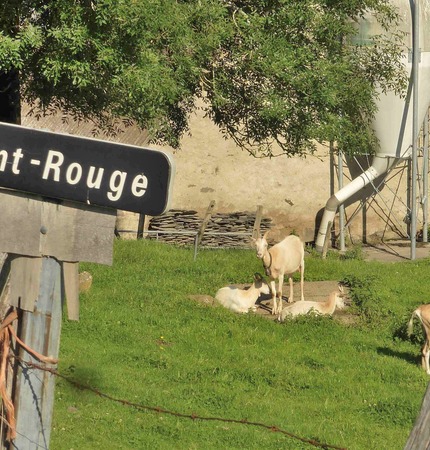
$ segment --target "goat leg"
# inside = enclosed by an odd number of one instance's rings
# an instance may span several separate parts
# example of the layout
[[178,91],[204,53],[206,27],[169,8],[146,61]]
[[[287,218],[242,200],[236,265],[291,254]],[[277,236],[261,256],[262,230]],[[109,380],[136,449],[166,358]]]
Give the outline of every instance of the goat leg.
[[270,284],[272,296],[272,314],[276,314],[276,305],[277,307],[276,298],[276,283],[273,279],[272,281],[271,279]]
[[427,340],[424,345],[422,349],[422,366],[426,373],[430,375],[430,366],[429,362],[430,356],[430,344],[428,340]]
[[290,293],[288,299],[288,303],[292,303],[293,301],[293,294],[294,296],[293,287],[293,281],[292,276],[289,277],[289,281]]
[[302,264],[300,267],[300,278],[301,296],[301,300],[304,301],[304,260]]

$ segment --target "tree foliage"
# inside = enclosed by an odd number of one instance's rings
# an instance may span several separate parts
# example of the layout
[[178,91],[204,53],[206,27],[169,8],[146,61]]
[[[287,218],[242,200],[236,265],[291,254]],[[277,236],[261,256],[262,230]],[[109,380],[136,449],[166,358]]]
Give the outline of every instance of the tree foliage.
[[111,131],[116,118],[131,120],[148,130],[154,140],[178,147],[182,136],[188,129],[188,120],[198,97],[204,98],[206,112],[221,129],[241,146],[256,155],[271,156],[277,151],[293,155],[312,151],[315,141],[336,140],[341,148],[351,151],[368,151],[375,147],[375,138],[369,130],[369,123],[374,113],[376,89],[402,89],[406,81],[400,61],[401,48],[396,40],[390,42],[382,36],[376,37],[373,46],[359,47],[348,44],[348,39],[354,32],[354,22],[368,10],[376,11],[384,29],[389,30],[399,20],[387,0],[257,0],[249,1],[205,0],[2,0],[0,7],[0,72],[19,71],[22,98],[44,112],[59,108],[78,118],[94,120],[99,126]]
[[383,35],[375,36],[373,45],[361,47],[349,44],[349,39],[356,31],[354,22],[371,9],[378,15],[382,28],[388,31],[399,19],[386,1],[323,1],[303,0],[299,2],[281,1],[231,2],[231,16],[235,18],[236,30],[234,38],[216,53],[214,76],[207,85],[212,117],[241,145],[266,155],[272,155],[274,141],[288,154],[304,153],[313,150],[314,141],[337,141],[340,147],[347,152],[371,152],[377,143],[369,127],[375,108],[376,87],[383,90],[404,88],[406,80],[401,63],[400,33],[390,36],[391,40]]

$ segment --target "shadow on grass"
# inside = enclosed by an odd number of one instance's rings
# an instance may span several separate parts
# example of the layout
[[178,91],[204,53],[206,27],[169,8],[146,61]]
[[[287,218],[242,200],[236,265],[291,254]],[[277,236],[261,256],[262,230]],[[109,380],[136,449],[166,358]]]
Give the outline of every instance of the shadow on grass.
[[62,372],[61,377],[62,378],[75,388],[81,390],[88,390],[88,388],[92,388],[93,386],[97,386],[102,389],[105,387],[103,383],[102,377],[100,376],[100,372],[97,368],[81,367],[77,367],[73,365],[70,366]]
[[410,353],[404,352],[393,351],[392,349],[380,347],[377,349],[377,353],[383,355],[388,356],[399,359],[402,359],[406,361],[411,364],[415,365],[420,364],[421,357],[417,357],[417,356]]

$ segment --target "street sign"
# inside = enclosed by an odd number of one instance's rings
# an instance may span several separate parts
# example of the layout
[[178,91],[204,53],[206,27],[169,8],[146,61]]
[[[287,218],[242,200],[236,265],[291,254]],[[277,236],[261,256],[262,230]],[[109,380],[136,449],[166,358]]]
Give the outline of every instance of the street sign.
[[69,200],[90,205],[95,205],[152,215],[159,215],[167,210],[173,178],[173,161],[168,153],[161,151],[106,141],[38,130],[0,122],[0,186],[53,198]]

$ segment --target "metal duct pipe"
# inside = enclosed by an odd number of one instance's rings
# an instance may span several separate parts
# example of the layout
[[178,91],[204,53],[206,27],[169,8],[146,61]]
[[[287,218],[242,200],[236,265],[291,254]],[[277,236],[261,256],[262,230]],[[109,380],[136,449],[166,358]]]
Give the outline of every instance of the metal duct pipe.
[[[416,142],[419,130],[417,125],[422,123],[430,102],[430,34],[426,31],[430,29],[430,2],[424,2],[423,8],[418,8],[418,0],[390,0],[398,9],[402,19],[398,29],[404,32],[404,44],[409,50],[413,49],[413,62],[408,52],[404,54],[403,62],[409,74],[409,85],[406,98],[401,97],[392,92],[380,93],[373,127],[380,143],[380,147],[374,157],[371,165],[368,169],[346,186],[330,197],[326,205],[316,240],[316,250],[322,253],[326,237],[328,224],[333,222],[338,207],[356,193],[378,177],[383,176],[396,165],[400,159],[416,157]],[[371,45],[372,37],[383,31],[380,27],[375,17],[369,14],[361,20],[356,38],[352,41],[360,45]],[[418,106],[418,97],[420,101]]]
[[315,243],[315,247],[318,252],[322,252],[326,236],[328,224],[333,222],[336,213],[339,206],[367,185],[380,176],[385,174],[398,163],[399,159],[376,155],[373,159],[371,166],[359,176],[353,180],[347,185],[329,198],[326,204],[324,212]]

